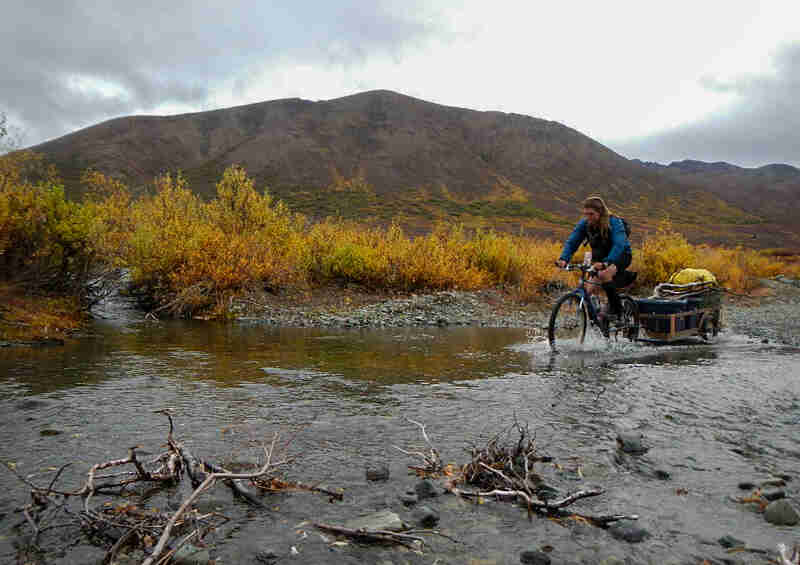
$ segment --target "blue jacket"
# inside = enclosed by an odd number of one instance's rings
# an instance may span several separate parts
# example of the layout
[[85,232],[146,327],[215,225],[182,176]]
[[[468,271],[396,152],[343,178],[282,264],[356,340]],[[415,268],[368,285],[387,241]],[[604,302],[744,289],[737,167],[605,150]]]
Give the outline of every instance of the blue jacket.
[[[611,249],[607,256],[601,260],[601,262],[618,264],[626,252],[630,255],[631,251],[630,244],[627,237],[622,220],[617,217],[612,215],[609,219],[610,227],[611,244]],[[561,255],[559,259],[569,261],[575,252],[587,237],[587,221],[584,217],[576,226],[571,234],[566,241]]]

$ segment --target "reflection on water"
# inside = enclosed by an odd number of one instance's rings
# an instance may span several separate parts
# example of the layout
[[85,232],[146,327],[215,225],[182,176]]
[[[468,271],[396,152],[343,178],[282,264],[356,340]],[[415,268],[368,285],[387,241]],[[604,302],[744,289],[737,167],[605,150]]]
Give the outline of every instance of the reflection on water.
[[[600,532],[582,547],[606,544],[615,555],[659,563],[664,555],[693,559],[710,551],[700,540],[730,535],[766,549],[785,539],[760,516],[730,501],[738,481],[800,469],[800,384],[794,376],[800,366],[798,350],[765,347],[730,335],[713,346],[689,343],[661,346],[599,340],[580,347],[566,345],[558,356],[523,330],[469,328],[358,330],[278,329],[250,326],[176,322],[99,327],[95,336],[57,349],[0,349],[0,457],[33,474],[77,457],[77,465],[64,476],[77,481],[89,463],[124,456],[124,446],[143,444],[155,449],[164,441],[165,422],[151,411],[169,406],[177,413],[178,433],[204,454],[222,459],[246,458],[256,440],[269,436],[276,426],[292,430],[293,445],[303,457],[301,478],[342,486],[349,493],[345,504],[320,506],[302,500],[281,506],[295,524],[312,516],[335,521],[373,506],[376,493],[364,484],[363,466],[368,462],[389,461],[393,478],[380,495],[387,505],[414,483],[406,474],[408,461],[390,446],[416,446],[420,433],[403,418],[423,421],[447,461],[464,462],[464,445],[494,436],[516,419],[531,424],[539,447],[564,465],[538,469],[563,492],[598,483],[608,490],[602,501],[587,505],[597,513],[638,513],[655,539],[634,549]],[[468,556],[517,555],[530,544],[529,523],[514,510],[504,519],[513,526],[500,533],[484,531],[501,510],[454,506],[441,502],[442,520],[462,538],[486,541],[470,547]],[[618,458],[614,444],[617,428],[634,428],[645,434],[650,451],[639,458]],[[21,503],[25,494],[8,475],[0,475],[0,527],[9,527],[2,508]],[[579,550],[568,529],[537,523],[558,551]],[[444,549],[445,561],[464,562],[467,549]],[[263,524],[255,520],[247,537],[263,538]],[[0,541],[0,560],[12,554],[7,541]],[[688,489],[693,496],[676,497],[677,487]],[[658,480],[656,470],[668,472],[671,481]],[[797,481],[786,489],[797,495]],[[42,430],[54,430],[58,435],[42,435]]]
[[43,349],[17,348],[0,351],[0,371],[27,385],[34,394],[78,385],[96,383],[120,373],[112,368],[123,365],[145,366],[162,376],[209,380],[221,385],[236,385],[242,382],[268,382],[277,386],[314,376],[336,375],[345,379],[386,385],[399,383],[451,381],[495,376],[525,367],[527,356],[508,352],[507,346],[524,339],[524,332],[517,330],[499,330],[490,332],[476,328],[443,329],[333,330],[287,328],[281,329],[234,325],[172,322],[142,325],[134,332],[100,331],[96,337],[58,348]]

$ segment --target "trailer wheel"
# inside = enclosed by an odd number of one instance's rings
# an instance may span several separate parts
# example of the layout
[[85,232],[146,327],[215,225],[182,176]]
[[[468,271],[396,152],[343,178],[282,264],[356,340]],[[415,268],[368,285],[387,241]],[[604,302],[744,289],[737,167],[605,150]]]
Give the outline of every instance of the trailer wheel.
[[698,332],[699,335],[704,342],[709,343],[715,342],[719,332],[719,323],[716,316],[705,314],[701,320]]

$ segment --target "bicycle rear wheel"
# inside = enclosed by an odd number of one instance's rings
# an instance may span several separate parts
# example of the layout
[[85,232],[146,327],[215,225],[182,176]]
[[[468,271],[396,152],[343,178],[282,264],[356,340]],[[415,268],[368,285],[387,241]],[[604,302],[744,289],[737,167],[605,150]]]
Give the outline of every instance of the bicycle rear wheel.
[[561,297],[553,308],[548,326],[548,337],[551,348],[556,351],[556,342],[560,343],[573,340],[580,344],[584,342],[587,326],[587,314],[586,307],[580,296],[573,294],[568,294]]

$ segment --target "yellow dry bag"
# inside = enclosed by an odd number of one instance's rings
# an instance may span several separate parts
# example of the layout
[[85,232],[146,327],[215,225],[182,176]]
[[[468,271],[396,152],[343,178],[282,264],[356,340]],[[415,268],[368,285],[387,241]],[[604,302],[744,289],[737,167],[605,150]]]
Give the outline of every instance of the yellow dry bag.
[[716,285],[717,281],[714,275],[709,271],[705,269],[694,269],[686,268],[672,275],[669,281],[670,284],[682,285],[687,284],[704,282]]

